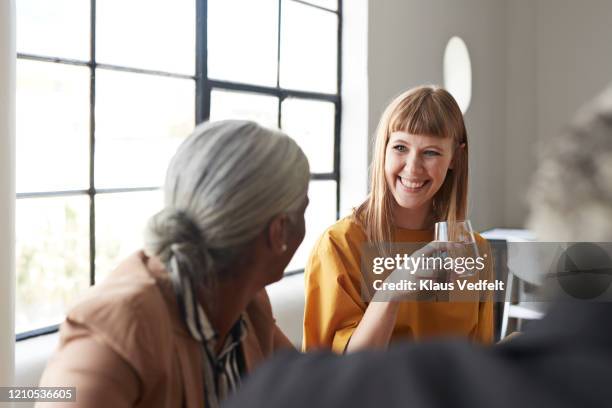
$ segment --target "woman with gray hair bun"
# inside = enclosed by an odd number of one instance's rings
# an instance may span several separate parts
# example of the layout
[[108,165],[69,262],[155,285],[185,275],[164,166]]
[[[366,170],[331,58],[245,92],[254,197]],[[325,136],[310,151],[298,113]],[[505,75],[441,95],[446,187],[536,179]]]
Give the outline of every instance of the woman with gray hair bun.
[[304,214],[308,201],[309,166],[306,157],[294,141],[283,134],[246,121],[221,121],[202,124],[179,147],[168,168],[164,190],[165,207],[151,218],[145,232],[145,249],[129,257],[102,283],[92,288],[81,302],[71,310],[61,328],[61,345],[47,367],[40,384],[46,386],[76,386],[78,406],[149,407],[217,407],[220,401],[239,386],[242,376],[277,349],[292,346],[275,324],[265,286],[280,279],[284,270],[305,235]]

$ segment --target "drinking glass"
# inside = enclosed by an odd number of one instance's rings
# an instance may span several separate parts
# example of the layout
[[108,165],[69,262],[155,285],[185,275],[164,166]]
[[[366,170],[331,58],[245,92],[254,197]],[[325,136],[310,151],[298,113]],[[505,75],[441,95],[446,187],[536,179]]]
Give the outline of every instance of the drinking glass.
[[469,220],[449,222],[447,221],[435,223],[435,241],[439,242],[446,248],[438,254],[439,256],[446,265],[447,259],[451,257],[454,266],[453,270],[457,277],[467,277],[475,275],[477,271],[475,267],[467,268],[465,263],[467,259],[471,258],[475,261],[479,256],[479,252],[473,229]]

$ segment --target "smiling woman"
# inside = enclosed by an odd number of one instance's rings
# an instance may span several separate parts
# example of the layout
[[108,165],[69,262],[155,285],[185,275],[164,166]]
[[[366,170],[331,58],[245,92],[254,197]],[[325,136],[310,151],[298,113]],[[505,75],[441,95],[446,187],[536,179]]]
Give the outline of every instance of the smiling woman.
[[[426,86],[406,91],[391,102],[383,114],[377,130],[374,157],[371,170],[371,192],[367,200],[348,217],[340,220],[326,231],[313,249],[306,271],[306,305],[304,323],[304,348],[329,347],[338,353],[372,347],[385,347],[392,341],[403,339],[416,340],[446,335],[467,337],[471,340],[487,343],[492,341],[493,326],[491,301],[452,303],[383,301],[366,301],[362,295],[363,279],[360,268],[362,252],[366,243],[378,247],[378,254],[386,254],[389,243],[414,242],[424,244],[434,239],[434,222],[462,220],[466,219],[468,172],[468,140],[461,110],[449,92],[438,87]],[[481,254],[490,252],[486,241],[477,236]],[[483,278],[490,278],[491,271],[487,268],[482,271]]]
[[397,226],[410,229],[419,229],[430,214],[429,204],[444,182],[448,171],[452,168],[451,162],[455,147],[452,139],[426,135],[417,135],[399,131],[391,134],[385,153],[385,177],[389,188],[397,204],[395,210]]

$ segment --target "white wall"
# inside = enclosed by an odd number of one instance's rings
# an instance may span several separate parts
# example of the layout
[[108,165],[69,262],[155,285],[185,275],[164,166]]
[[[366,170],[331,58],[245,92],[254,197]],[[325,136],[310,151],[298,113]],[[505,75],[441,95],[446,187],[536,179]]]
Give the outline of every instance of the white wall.
[[505,151],[506,156],[505,177],[505,226],[522,227],[527,213],[526,195],[530,179],[535,167],[537,148],[537,67],[536,63],[537,53],[536,15],[537,3],[533,0],[513,0],[507,2],[506,19],[507,34],[506,51],[506,114]]
[[507,48],[508,72],[507,82],[506,195],[506,226],[521,226],[527,213],[524,203],[527,184],[537,163],[537,152],[551,146],[555,138],[582,104],[598,94],[612,79],[612,3],[608,0],[507,0],[507,28],[508,44]]
[[505,162],[504,146],[505,126],[505,89],[506,9],[504,0],[370,0],[369,11],[369,130],[372,135],[382,111],[391,98],[405,89],[424,83],[443,84],[443,53],[449,39],[456,34],[466,42],[471,57],[473,76],[472,102],[466,116],[466,122],[470,144],[470,190],[470,216],[476,228],[483,229],[504,224]]
[[7,386],[12,384],[14,363],[14,263],[14,234],[15,180],[15,32],[14,17],[15,13],[14,2],[10,0],[1,0],[0,5],[0,386]]
[[470,216],[479,230],[495,226],[522,227],[527,215],[527,190],[536,165],[539,148],[547,149],[580,106],[599,92],[612,78],[612,0],[369,0],[368,64],[369,94],[369,135],[373,134],[382,110],[393,96],[408,88],[425,83],[442,84],[442,58],[446,43],[451,36],[458,35],[464,39],[471,55],[473,75],[473,97],[466,119],[470,143],[471,180]]
[[537,17],[537,43],[538,51],[537,66],[538,136],[549,140],[554,137],[574,112],[584,103],[599,93],[612,79],[612,2],[608,0],[538,0]]

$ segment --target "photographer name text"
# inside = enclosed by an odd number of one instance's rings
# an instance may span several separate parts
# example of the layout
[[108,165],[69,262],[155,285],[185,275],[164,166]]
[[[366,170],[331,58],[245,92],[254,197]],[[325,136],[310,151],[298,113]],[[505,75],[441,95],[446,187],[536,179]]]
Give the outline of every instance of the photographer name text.
[[416,281],[410,280],[403,280],[396,282],[386,282],[382,280],[375,280],[373,283],[373,288],[378,291],[380,290],[387,291],[452,291],[458,289],[461,291],[504,291],[504,282],[500,280],[489,281],[485,279],[474,282],[466,280],[458,280],[454,282],[436,282],[429,279]]

